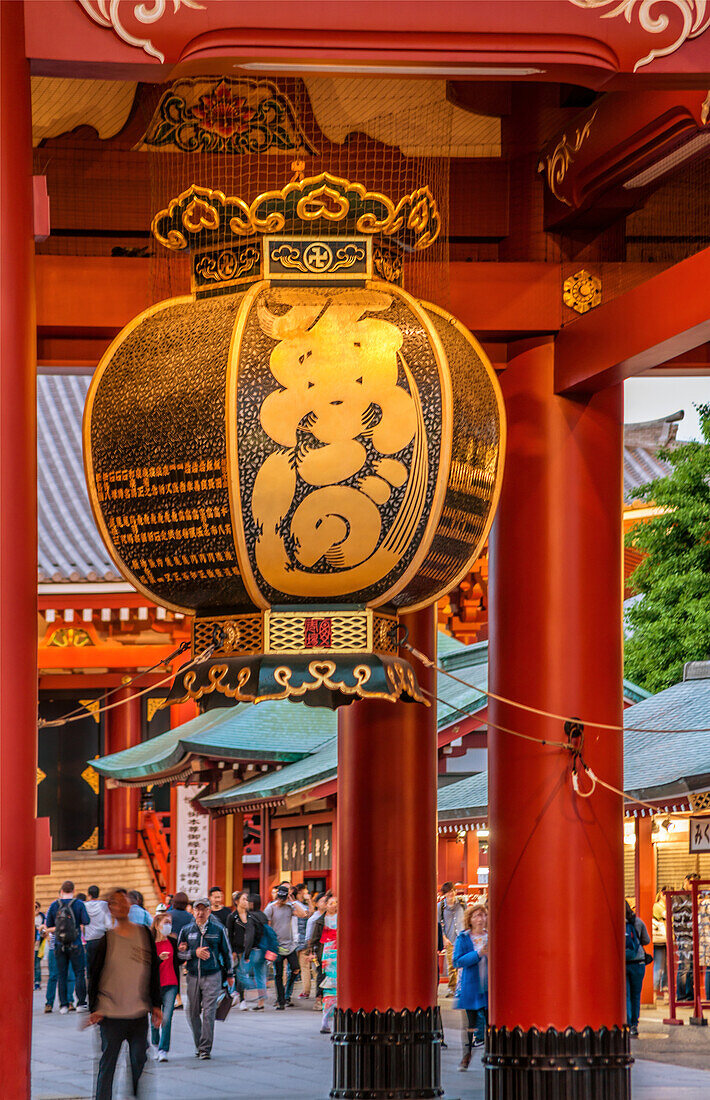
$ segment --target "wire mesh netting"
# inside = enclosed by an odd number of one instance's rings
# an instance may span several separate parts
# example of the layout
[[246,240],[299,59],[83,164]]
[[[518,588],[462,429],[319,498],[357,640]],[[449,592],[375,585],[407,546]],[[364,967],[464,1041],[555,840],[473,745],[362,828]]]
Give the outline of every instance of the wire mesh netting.
[[[255,140],[243,142],[237,153],[213,147],[191,152],[172,149],[150,153],[152,210],[159,211],[192,184],[218,189],[228,196],[239,196],[248,204],[265,192],[280,190],[292,180],[327,173],[385,195],[395,201],[427,185],[437,203],[444,226],[448,223],[450,119],[441,113],[437,101],[390,110],[391,100],[382,81],[348,82],[347,95],[332,88],[334,82],[323,78],[310,82],[309,90],[301,79],[280,77],[277,85],[266,80],[223,82],[201,97],[203,134],[217,133],[233,140],[215,143],[234,148],[239,125]],[[417,297],[448,296],[448,253],[445,233],[441,233],[430,249],[405,256],[404,267],[405,284]],[[153,264],[153,293],[158,299],[183,291],[189,282],[189,256],[156,247]],[[297,226],[300,236],[347,233],[340,221],[320,218]],[[267,95],[279,107],[279,140],[272,139],[276,124],[257,96]],[[261,111],[267,122],[256,136],[245,113]],[[312,101],[322,106],[319,113],[325,129],[317,122]],[[388,145],[371,134],[392,140],[396,134],[398,145]],[[228,225],[224,226],[224,244],[232,237]],[[254,84],[262,86],[250,100],[249,93]],[[251,151],[258,140],[261,150]]]
[[[318,77],[307,82],[297,77],[196,77],[161,86],[137,85],[132,108],[117,134],[98,141],[95,128],[84,124],[63,135],[43,140],[35,150],[35,173],[46,176],[51,203],[52,235],[36,247],[40,254],[151,256],[151,299],[157,300],[189,290],[189,250],[176,253],[158,246],[149,233],[152,217],[192,184],[242,198],[248,204],[264,192],[283,188],[289,181],[326,172],[384,194],[395,203],[420,188],[428,187],[440,211],[442,230],[431,248],[404,255],[404,284],[413,293],[445,303],[448,296],[449,165],[452,149],[466,155],[499,156],[499,120],[457,113],[447,98],[445,81],[342,80]],[[338,223],[319,221],[303,224],[302,234],[339,234]],[[54,111],[66,110],[66,96],[79,92],[62,86],[56,93],[65,97]],[[44,84],[36,96],[49,112],[51,99]],[[224,227],[224,242],[231,236],[228,225]]]
[[[710,146],[700,145],[660,180],[638,179],[638,207],[597,228],[548,231],[545,227],[545,180],[538,170],[540,148],[559,127],[563,115],[554,96],[518,95],[513,108],[498,107],[487,114],[460,106],[446,81],[314,76],[258,75],[192,77],[164,85],[126,85],[113,82],[33,78],[33,120],[35,131],[35,173],[47,176],[51,207],[51,236],[36,251],[81,256],[149,256],[150,295],[153,301],[189,290],[189,250],[174,253],[156,244],[149,231],[153,216],[193,183],[251,202],[262,193],[283,188],[291,179],[327,172],[389,196],[393,203],[427,185],[441,214],[441,232],[432,247],[403,255],[404,285],[417,296],[448,304],[450,263],[541,263],[547,270],[525,274],[526,296],[546,300],[550,268],[556,268],[561,325],[573,323],[580,315],[562,301],[565,280],[583,270],[601,280],[601,303],[612,299],[710,244]],[[338,234],[337,222],[303,224],[302,232]],[[521,116],[527,97],[534,106]]]

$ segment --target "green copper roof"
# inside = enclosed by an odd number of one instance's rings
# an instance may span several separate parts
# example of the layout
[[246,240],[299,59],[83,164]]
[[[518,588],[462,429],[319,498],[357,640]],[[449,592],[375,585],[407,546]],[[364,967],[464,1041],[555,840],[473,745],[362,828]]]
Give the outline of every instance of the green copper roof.
[[277,763],[287,763],[298,760],[312,752],[333,734],[336,719],[332,712],[313,708],[301,707],[289,702],[266,701],[255,706],[248,704],[214,709],[141,744],[91,762],[101,775],[119,780],[134,781],[172,771],[185,763],[190,754],[207,756],[227,760],[255,760]]
[[337,775],[337,736],[333,736],[311,755],[271,773],[257,777],[227,791],[214,794],[199,799],[200,805],[214,810],[220,808],[230,810],[254,803],[284,796],[309,788],[333,778]]

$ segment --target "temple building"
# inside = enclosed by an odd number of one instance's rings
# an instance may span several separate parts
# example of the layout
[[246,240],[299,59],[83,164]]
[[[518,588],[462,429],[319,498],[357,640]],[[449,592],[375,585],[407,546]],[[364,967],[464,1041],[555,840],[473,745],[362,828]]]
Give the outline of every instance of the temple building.
[[[597,0],[330,4],[271,1],[6,0],[0,4],[2,345],[0,360],[0,654],[3,670],[0,736],[0,892],[29,914],[33,887],[46,903],[63,877],[139,884],[151,904],[178,887],[270,885],[281,876],[339,889],[338,995],[333,1034],[333,1099],[441,1096],[441,1018],[435,987],[433,902],[437,873],[487,890],[491,914],[489,1019],[483,1058],[488,1099],[559,1093],[629,1100],[633,1057],[623,991],[623,891],[636,890],[642,911],[659,876],[679,873],[664,853],[703,786],[684,710],[702,709],[703,670],[653,699],[623,679],[623,604],[638,557],[622,534],[658,512],[629,494],[668,470],[658,448],[677,446],[679,414],[624,429],[623,384],[627,379],[708,375],[710,53],[707,4]],[[6,1032],[8,1095],[29,1095],[31,946],[23,928],[9,923],[6,957],[17,1002]],[[525,982],[515,943],[522,911],[547,911],[526,947]],[[388,927],[361,904],[362,883],[393,900]],[[663,739],[637,742],[631,713]],[[379,966],[362,967],[363,948],[378,938]]]

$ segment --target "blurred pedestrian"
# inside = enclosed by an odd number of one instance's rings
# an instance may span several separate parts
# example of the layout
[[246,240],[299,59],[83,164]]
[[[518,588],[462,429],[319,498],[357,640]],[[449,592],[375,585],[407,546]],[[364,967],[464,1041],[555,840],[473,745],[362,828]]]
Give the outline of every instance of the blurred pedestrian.
[[244,996],[240,1003],[240,1009],[245,1010],[256,1007],[266,999],[266,971],[264,951],[261,945],[263,931],[267,924],[265,915],[260,911],[260,898],[256,897],[257,911],[252,908],[253,903],[247,891],[238,891],[232,896],[236,907],[230,914],[227,924],[227,932],[236,968],[236,984]]
[[465,906],[457,897],[453,882],[445,882],[441,888],[442,898],[438,906],[437,916],[439,926],[441,930],[447,967],[448,985],[447,997],[453,997],[456,991],[457,981],[457,971],[452,961],[454,947],[458,934],[462,930],[465,911]]
[[322,984],[323,980],[322,957],[322,947],[320,942],[315,943],[313,931],[315,924],[325,911],[326,905],[330,892],[323,891],[317,894],[314,899],[314,910],[307,922],[306,931],[306,943],[311,946],[311,964],[315,970],[315,997],[314,1010],[322,1011]]
[[[278,942],[278,957],[274,965],[274,973],[277,999],[276,1010],[282,1010],[293,1005],[291,997],[293,986],[300,973],[293,923],[294,916],[308,917],[308,909],[293,899],[293,893],[289,884],[283,882],[277,888],[275,901],[271,902],[264,911],[266,917],[276,934]],[[289,967],[286,985],[284,985],[284,965]]]
[[74,1011],[74,1006],[70,1001],[67,982],[69,962],[73,968],[76,982],[77,1010],[87,1011],[87,999],[85,964],[85,953],[80,930],[91,922],[83,902],[74,897],[74,883],[67,879],[62,885],[59,898],[50,905],[46,923],[47,931],[54,934],[54,949],[59,988],[60,1014]]
[[112,926],[112,922],[106,901],[99,898],[99,887],[91,884],[88,888],[88,896],[85,906],[90,919],[84,934],[86,955],[87,975],[90,972],[97,944],[107,930]]
[[625,951],[626,964],[627,1020],[631,1036],[638,1036],[638,1027],[640,1012],[640,1000],[646,962],[646,953],[643,947],[650,943],[650,937],[644,922],[635,913],[627,900],[626,907]]
[[314,905],[309,891],[305,883],[300,883],[294,889],[294,900],[307,909],[307,916],[296,916],[297,930],[297,939],[296,946],[302,982],[302,991],[298,994],[299,998],[308,999],[310,995],[311,985],[311,968],[312,954],[308,947],[307,932],[308,922],[314,911]]
[[[46,951],[48,967],[48,977],[45,996],[44,1014],[52,1013],[57,991],[58,981],[58,971],[56,961],[56,955],[54,950],[55,938],[53,933],[47,933],[46,941],[47,945]],[[67,994],[69,1011],[74,1011],[75,974],[70,960],[67,969]]]
[[456,1007],[464,1011],[466,1018],[463,1055],[458,1069],[465,1071],[470,1065],[472,1049],[484,1046],[488,1003],[488,950],[487,913],[485,906],[478,904],[468,907],[464,913],[462,930],[458,933],[453,952],[453,965],[460,970]]
[[161,911],[156,912],[153,922],[152,930],[159,962],[159,976],[162,1016],[161,1028],[151,1024],[151,1041],[157,1061],[166,1063],[170,1045],[172,1017],[179,988],[180,962],[177,947],[177,937],[173,934],[171,917],[164,906]]
[[89,995],[90,1023],[99,1025],[101,1038],[101,1054],[97,1077],[95,1100],[111,1100],[116,1063],[124,1040],[128,1043],[133,1090],[137,1096],[138,1083],[146,1062],[148,1041],[148,1012],[154,1027],[160,1027],[162,1016],[158,959],[153,938],[148,927],[129,921],[130,902],[128,893],[124,888],[116,887],[109,891],[106,898],[113,925],[102,937],[95,950],[89,981]]
[[202,1059],[210,1059],[213,1042],[215,1016],[224,978],[226,977],[230,992],[234,991],[233,964],[225,927],[210,914],[210,902],[208,898],[201,898],[194,902],[194,920],[180,932],[178,939],[179,958],[187,960],[187,988],[189,1003],[189,1020],[195,1044],[195,1054]]
[[143,895],[138,890],[129,890],[128,895],[130,903],[129,920],[133,923],[138,924],[142,924],[149,928],[152,928],[152,920],[149,913],[145,908]]
[[38,991],[41,987],[41,960],[45,950],[46,933],[45,928],[46,915],[41,909],[39,901],[35,901],[34,928],[34,989]]
[[326,902],[325,910],[314,923],[310,943],[311,948],[320,945],[322,952],[323,981],[322,985],[323,1003],[321,1025],[321,1033],[330,1033],[332,1020],[336,1006],[337,988],[337,896],[329,892]]
[[190,924],[193,919],[192,913],[188,911],[188,896],[183,892],[177,892],[173,895],[171,907],[167,911],[171,919],[173,933],[178,937],[183,928]]

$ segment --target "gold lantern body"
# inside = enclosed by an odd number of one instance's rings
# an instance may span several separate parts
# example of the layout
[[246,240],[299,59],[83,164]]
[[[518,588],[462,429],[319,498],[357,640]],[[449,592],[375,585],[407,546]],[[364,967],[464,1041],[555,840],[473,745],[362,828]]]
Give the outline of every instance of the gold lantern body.
[[[96,372],[87,400],[84,431],[87,481],[97,523],[120,570],[140,591],[167,607],[194,615],[193,649],[213,648],[212,663],[183,674],[176,696],[250,699],[288,697],[331,706],[364,695],[422,700],[412,668],[398,656],[397,611],[426,606],[456,585],[485,540],[493,515],[502,473],[504,415],[496,378],[481,348],[462,325],[439,308],[418,301],[393,282],[373,278],[373,226],[400,223],[400,235],[416,247],[439,217],[430,197],[410,196],[398,205],[325,173],[251,204],[192,187],[153,222],[156,236],[172,247],[211,243],[204,235],[225,223],[242,228],[247,241],[194,251],[193,295],[162,302],[141,314],[117,337]],[[323,199],[324,187],[338,198],[352,236],[279,237],[269,230],[297,229]],[[382,269],[396,278],[402,267],[390,262]],[[380,199],[392,208],[383,212],[372,205]]]

